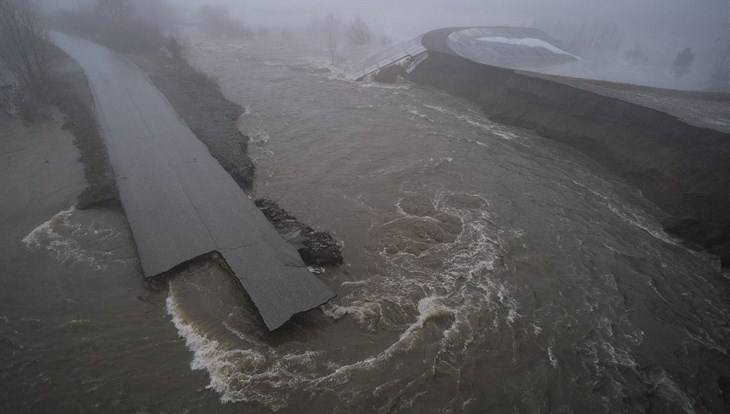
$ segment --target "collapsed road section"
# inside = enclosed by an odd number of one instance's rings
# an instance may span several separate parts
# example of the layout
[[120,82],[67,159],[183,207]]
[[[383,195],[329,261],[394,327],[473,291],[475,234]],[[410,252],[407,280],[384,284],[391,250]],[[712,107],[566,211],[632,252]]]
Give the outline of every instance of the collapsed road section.
[[256,306],[266,325],[271,330],[278,328],[296,314],[316,307],[334,298],[334,293],[308,270],[294,248],[280,237],[275,229],[229,175],[214,158],[137,66],[120,56],[90,41],[54,32],[51,39],[83,67],[93,92],[98,120],[102,129],[123,207],[131,228],[145,277],[151,278],[169,271],[187,261],[216,252],[222,256]]

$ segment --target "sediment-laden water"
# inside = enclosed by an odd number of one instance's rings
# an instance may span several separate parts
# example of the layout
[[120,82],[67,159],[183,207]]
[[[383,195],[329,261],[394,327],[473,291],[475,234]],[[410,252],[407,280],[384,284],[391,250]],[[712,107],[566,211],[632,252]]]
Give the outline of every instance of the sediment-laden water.
[[[344,244],[345,265],[319,275],[339,296],[331,303],[294,319],[288,326],[270,335],[234,281],[213,264],[197,263],[165,284],[145,285],[125,254],[107,257],[81,241],[86,228],[97,238],[127,237],[83,220],[82,212],[61,209],[18,238],[18,246],[40,260],[69,262],[87,282],[94,266],[111,266],[106,281],[72,285],[76,289],[103,289],[99,297],[71,297],[81,304],[48,306],[48,313],[70,308],[80,315],[71,321],[22,308],[39,321],[52,320],[55,327],[40,335],[51,322],[25,322],[19,313],[0,316],[0,332],[7,332],[16,360],[3,366],[1,385],[32,372],[35,386],[16,386],[17,395],[29,395],[33,387],[46,393],[35,407],[47,407],[71,394],[82,412],[97,408],[156,412],[410,412],[414,413],[471,412],[724,412],[730,398],[728,282],[714,258],[688,250],[660,229],[661,213],[634,190],[579,153],[530,132],[493,123],[466,102],[443,93],[409,84],[385,85],[352,82],[326,64],[325,51],[301,40],[223,41],[191,36],[189,55],[196,66],[218,79],[226,96],[248,108],[239,125],[252,138],[251,153],[257,165],[256,196],[270,197],[308,224],[334,233]],[[24,335],[34,338],[33,351],[22,349]],[[9,396],[13,407],[33,407]],[[59,351],[75,363],[60,363]],[[73,280],[68,270],[59,281]]]
[[[167,308],[193,354],[193,367],[209,372],[211,386],[226,402],[245,402],[283,412],[301,410],[303,403],[319,411],[392,412],[550,412],[697,412],[722,410],[730,366],[726,346],[728,342],[727,283],[713,258],[687,250],[660,229],[661,213],[630,188],[580,154],[526,131],[491,123],[469,104],[440,92],[406,84],[390,86],[349,81],[318,59],[317,46],[276,42],[222,44],[194,36],[191,49],[193,63],[219,80],[226,95],[249,110],[239,124],[253,138],[252,153],[258,165],[257,195],[272,197],[305,221],[334,232],[344,243],[346,266],[320,276],[339,293],[339,298],[272,337],[253,327],[246,306],[236,296],[200,313],[197,309],[218,295],[189,288],[184,278],[173,281]],[[191,277],[200,286],[201,276]]]

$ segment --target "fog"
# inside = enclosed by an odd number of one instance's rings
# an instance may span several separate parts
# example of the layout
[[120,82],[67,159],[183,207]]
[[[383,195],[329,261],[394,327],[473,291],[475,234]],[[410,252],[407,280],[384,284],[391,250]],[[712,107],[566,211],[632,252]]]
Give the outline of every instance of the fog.
[[[304,19],[333,12],[348,18],[359,14],[374,26],[382,28],[395,37],[411,37],[431,28],[456,25],[528,25],[539,18],[561,19],[576,22],[588,22],[596,20],[608,20],[618,23],[625,29],[638,35],[650,36],[655,40],[663,39],[667,42],[680,39],[691,42],[713,39],[727,33],[728,20],[730,16],[730,3],[726,0],[614,0],[609,2],[598,0],[403,0],[397,2],[382,0],[207,0],[208,3],[226,4],[252,24],[277,25],[293,25]],[[179,4],[201,4],[202,0],[185,0]]]
[[[345,17],[361,16],[376,28],[382,29],[397,38],[408,38],[435,27],[466,25],[529,25],[538,19],[558,19],[579,23],[602,20],[615,22],[634,35],[646,36],[648,41],[670,43],[676,40],[692,43],[714,40],[722,36],[727,37],[730,18],[730,0],[613,0],[609,2],[597,0],[402,0],[395,2],[391,0],[176,0],[167,2],[182,9],[188,9],[205,4],[220,4],[228,6],[230,10],[252,25],[279,27],[299,25],[311,18],[331,13]],[[51,7],[85,4],[88,0],[44,0]]]
[[[580,64],[554,69],[555,73],[684,89],[728,89],[726,68],[730,51],[730,0],[509,0],[245,0],[168,0],[167,4],[191,19],[202,5],[225,6],[230,14],[251,29],[290,30],[305,28],[314,20],[330,14],[345,22],[361,17],[378,36],[396,41],[406,40],[432,29],[449,26],[474,26],[497,25],[536,27],[545,31],[587,59]],[[671,68],[680,51],[690,48],[693,55],[691,70],[679,77]],[[90,0],[44,0],[50,8],[60,8],[85,4]],[[596,38],[605,40],[596,44]]]
[[0,414],[7,413],[378,413],[730,413],[730,0],[0,0]]
[[[555,69],[555,73],[686,89],[727,88],[725,75],[717,75],[718,67],[728,64],[727,55],[730,44],[730,1],[726,0],[511,0],[403,0],[399,1],[365,0],[216,0],[216,4],[225,4],[244,21],[253,26],[291,27],[304,24],[307,20],[332,13],[346,20],[359,15],[376,31],[396,40],[405,40],[432,29],[446,26],[487,25],[503,25],[526,26],[541,28],[565,43],[580,43],[581,30],[585,27],[601,36],[607,29],[616,33],[618,43],[612,51],[594,47],[589,50],[576,50],[582,54],[587,54],[588,60],[579,65]],[[679,52],[689,47],[696,56],[693,69],[686,76],[678,77],[672,73],[672,63]],[[642,50],[647,60],[640,65],[625,62],[624,56],[632,50]],[[185,0],[188,6],[200,5],[201,0]],[[549,30],[558,27],[564,30]]]

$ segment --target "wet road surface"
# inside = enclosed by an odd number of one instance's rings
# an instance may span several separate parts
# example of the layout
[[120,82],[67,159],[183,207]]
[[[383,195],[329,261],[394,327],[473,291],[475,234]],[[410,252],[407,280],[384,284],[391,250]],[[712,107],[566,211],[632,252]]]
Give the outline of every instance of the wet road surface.
[[134,64],[110,51],[89,41],[55,33],[54,41],[81,64],[89,79],[94,96],[97,112],[126,215],[130,224],[145,276],[154,277],[192,259],[216,252],[220,253],[241,282],[270,329],[276,329],[297,313],[317,307],[333,297],[334,293],[308,271],[295,249],[281,238],[272,226],[175,112],[166,100]]

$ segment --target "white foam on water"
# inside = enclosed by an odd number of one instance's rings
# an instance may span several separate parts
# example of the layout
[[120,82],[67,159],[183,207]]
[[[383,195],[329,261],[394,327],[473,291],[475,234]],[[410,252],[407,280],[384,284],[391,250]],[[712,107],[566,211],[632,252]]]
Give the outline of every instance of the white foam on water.
[[603,349],[609,356],[609,362],[613,364],[631,368],[635,368],[639,365],[637,363],[629,351],[620,347],[615,346],[609,342],[604,342],[602,345]]
[[451,116],[476,128],[503,139],[512,141],[520,137],[513,132],[510,131],[505,127],[487,120],[483,118],[477,119],[469,115],[464,114],[460,114],[446,108],[437,105],[423,104],[424,107],[443,114]]
[[185,340],[185,345],[194,354],[190,366],[192,370],[207,370],[210,380],[208,387],[218,393],[222,402],[256,401],[266,405],[275,411],[284,407],[285,403],[279,400],[273,395],[268,395],[256,391],[255,373],[260,371],[265,367],[266,357],[262,354],[249,349],[229,349],[216,340],[209,338],[198,330],[193,324],[185,321],[175,300],[172,287],[166,301],[166,310],[178,332],[179,336]]
[[[462,222],[453,241],[435,242],[419,255],[402,252],[384,253],[388,277],[374,277],[365,282],[343,282],[355,287],[352,292],[321,308],[326,316],[335,320],[350,318],[365,331],[377,331],[384,327],[401,332],[394,341],[381,350],[354,362],[341,362],[339,353],[331,358],[324,352],[305,351],[297,354],[284,354],[224,322],[223,326],[240,340],[233,344],[209,336],[193,323],[186,321],[176,300],[172,283],[166,305],[168,314],[187,347],[194,354],[190,369],[206,371],[210,378],[209,388],[218,393],[222,402],[256,401],[275,411],[285,407],[289,396],[295,392],[320,393],[323,388],[344,388],[355,375],[368,375],[374,369],[384,370],[397,356],[420,351],[423,344],[436,345],[437,354],[456,359],[447,361],[457,372],[470,345],[481,332],[474,324],[475,319],[496,320],[498,329],[511,326],[519,317],[519,304],[505,283],[491,278],[500,243],[486,208],[490,203],[478,195],[438,192],[431,201],[435,216],[410,214],[402,206],[402,198],[394,206],[401,220],[437,222],[439,214]],[[443,268],[437,271],[423,262],[436,257],[443,261]],[[396,220],[391,224],[383,223],[378,228],[406,224]],[[430,369],[434,361],[423,360],[425,369]],[[408,322],[403,322],[405,315],[411,315]]]
[[381,318],[383,312],[380,303],[368,301],[354,301],[346,305],[340,305],[333,303],[328,304],[322,307],[324,314],[334,320],[339,320],[346,316],[352,317],[362,326],[366,326],[368,330],[373,331]]
[[551,344],[552,345],[548,345],[547,350],[548,359],[550,363],[553,368],[557,368],[558,364],[558,361],[554,354],[553,345]]
[[653,223],[639,212],[624,204],[620,207],[615,204],[615,197],[611,197],[575,180],[572,180],[573,184],[587,191],[602,200],[602,203],[615,215],[631,225],[644,231],[656,239],[675,246],[681,245],[670,236],[657,224]]
[[43,240],[51,237],[56,234],[54,228],[60,223],[68,226],[68,220],[70,216],[74,211],[76,207],[72,207],[56,214],[52,218],[38,226],[27,235],[22,241],[28,248],[40,248]]
[[94,225],[86,226],[73,222],[72,217],[76,211],[74,206],[60,212],[31,231],[27,236],[22,239],[23,244],[30,250],[45,250],[51,253],[59,263],[76,263],[83,264],[98,270],[105,270],[113,260],[113,253],[99,249],[87,249],[81,244],[85,238],[87,242],[102,241],[117,237],[118,233],[111,229],[98,228]]
[[[461,227],[454,240],[433,244],[420,253],[412,253],[407,250],[390,252],[385,249],[380,253],[389,266],[389,277],[384,279],[383,286],[374,285],[371,292],[357,291],[358,299],[345,296],[344,301],[350,300],[349,305],[355,304],[355,309],[344,307],[338,315],[330,312],[328,316],[340,318],[344,315],[362,316],[361,295],[368,295],[371,303],[385,302],[408,309],[412,304],[407,300],[420,292],[441,292],[422,297],[417,304],[418,318],[404,330],[397,341],[380,354],[340,368],[328,376],[327,380],[345,381],[349,375],[358,370],[371,369],[390,359],[394,353],[413,348],[426,321],[438,316],[450,315],[452,322],[443,328],[440,346],[444,352],[463,355],[477,334],[473,322],[475,316],[492,314],[496,330],[502,325],[509,327],[519,318],[519,304],[505,283],[489,278],[498,256],[500,243],[486,208],[490,203],[478,195],[438,192],[431,203],[435,213],[420,215],[405,211],[402,198],[395,203],[397,217],[385,223],[381,227],[410,225],[417,222],[438,224],[444,215],[461,221]],[[427,264],[433,257],[443,261],[443,269],[435,270]],[[388,325],[388,314],[381,311],[380,323]],[[414,278],[409,274],[431,275],[427,278]],[[368,310],[376,308],[371,304]],[[405,240],[399,240],[399,246]]]
[[412,173],[416,172],[420,173],[424,173],[430,170],[438,168],[453,162],[455,158],[446,156],[447,157],[440,157],[415,160],[405,163],[371,171],[369,176],[374,177],[405,173]]
[[411,84],[407,83],[390,84],[380,83],[372,81],[363,81],[361,82],[356,82],[356,85],[362,88],[369,88],[391,90],[407,90],[411,89]]
[[255,145],[259,145],[259,146],[268,144],[270,140],[270,134],[264,129],[256,128],[249,133],[250,142]]
[[345,281],[341,283],[340,282],[340,286],[346,287],[347,286],[366,286],[368,285],[368,281],[366,280],[360,280],[358,281]]
[[312,380],[314,374],[319,368],[321,356],[318,352],[307,350],[300,353],[289,353],[283,354],[249,337],[223,322],[225,328],[248,345],[248,347],[224,343],[211,337],[193,323],[186,320],[185,315],[176,300],[172,284],[166,302],[166,310],[180,337],[184,339],[186,347],[194,354],[189,368],[208,372],[210,381],[207,387],[219,394],[221,403],[244,402],[259,402],[274,412],[286,407],[290,392],[299,389]]
[[311,386],[315,387],[320,386],[325,383],[329,383],[330,385],[345,384],[348,380],[354,371],[369,370],[381,365],[400,352],[406,352],[412,350],[415,346],[417,342],[418,334],[424,327],[428,320],[438,317],[448,315],[453,315],[454,310],[442,302],[443,297],[433,296],[421,298],[418,303],[418,318],[406,328],[395,342],[383,351],[375,355],[357,362],[339,367],[329,374],[312,381]]
[[405,108],[406,108],[406,112],[414,117],[414,118],[411,119],[420,119],[426,121],[430,123],[434,123],[435,121],[426,115],[422,113],[415,107],[411,105],[406,105]]
[[91,320],[85,319],[73,319],[63,323],[58,326],[59,329],[68,330],[87,330],[91,329],[95,327],[95,322]]
[[398,340],[385,351],[386,354],[395,350],[412,349],[415,343],[415,338],[418,331],[424,328],[427,321],[437,317],[453,315],[455,311],[453,308],[443,302],[444,297],[438,296],[429,296],[419,300],[418,305],[418,317],[400,336]]
[[327,79],[332,80],[345,81],[349,81],[351,77],[351,71],[347,68],[343,66],[331,63],[331,61],[325,60],[308,60],[307,63],[313,68],[317,70],[326,70],[326,72],[323,71],[323,73]]
[[287,63],[282,61],[275,61],[269,60],[265,60],[260,63],[264,66],[273,67],[286,67],[287,65]]
[[618,207],[614,204],[608,201],[607,205],[608,209],[620,218],[633,226],[642,230],[658,240],[676,246],[681,245],[670,236],[660,227],[654,224],[650,224],[646,218],[634,210],[625,205],[622,209]]
[[519,306],[515,298],[512,296],[510,291],[503,285],[497,285],[497,296],[500,302],[507,310],[507,315],[505,319],[508,325],[512,326],[517,319],[521,316],[518,311]]
[[[685,332],[689,338],[698,343],[704,346],[709,349],[716,351],[724,355],[728,356],[728,348],[725,346],[719,344],[705,332],[702,332],[697,334],[693,333],[686,329],[685,328]],[[701,330],[700,326],[696,328]]]
[[668,374],[662,369],[654,379],[654,384],[659,395],[669,401],[676,403],[686,414],[695,414],[696,412],[693,402],[689,396],[683,391],[680,388]]

